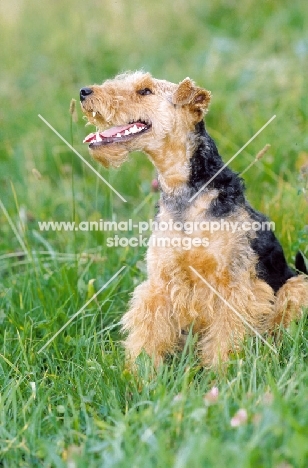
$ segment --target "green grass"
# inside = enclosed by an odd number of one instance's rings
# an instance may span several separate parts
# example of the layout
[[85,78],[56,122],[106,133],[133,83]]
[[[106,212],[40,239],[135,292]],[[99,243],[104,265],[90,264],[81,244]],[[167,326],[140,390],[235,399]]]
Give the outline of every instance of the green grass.
[[[308,162],[307,120],[308,6],[298,0],[252,2],[203,1],[107,2],[71,0],[63,2],[9,1],[0,4],[1,51],[0,168],[0,465],[5,468],[28,467],[197,468],[201,467],[274,468],[307,467],[308,399],[308,328],[305,320],[281,333],[276,355],[256,339],[248,339],[240,356],[233,356],[225,374],[200,368],[190,337],[185,354],[172,357],[156,373],[148,357],[140,356],[138,375],[126,370],[118,324],[135,286],[144,279],[144,248],[106,248],[106,232],[39,232],[38,221],[51,220],[59,221],[111,219],[147,219],[153,215],[158,194],[151,194],[151,183],[156,171],[142,154],[136,154],[118,170],[107,171],[91,163],[128,201],[123,204],[38,117],[40,113],[87,159],[87,150],[81,143],[87,131],[78,106],[78,122],[72,121],[69,109],[71,98],[78,99],[79,87],[103,80],[123,70],[144,68],[155,76],[177,82],[188,76],[212,91],[213,99],[206,122],[226,162],[274,113],[277,117],[234,161],[231,168],[242,172],[267,142],[272,146],[266,155],[244,175],[249,201],[276,221],[276,231],[291,264],[299,247],[307,254],[307,183],[300,168]],[[124,264],[127,268],[62,331],[42,352],[38,352],[68,321]],[[230,420],[241,407],[247,411],[247,421],[238,428],[231,427]],[[219,389],[218,400],[209,405],[206,396],[214,385]]]

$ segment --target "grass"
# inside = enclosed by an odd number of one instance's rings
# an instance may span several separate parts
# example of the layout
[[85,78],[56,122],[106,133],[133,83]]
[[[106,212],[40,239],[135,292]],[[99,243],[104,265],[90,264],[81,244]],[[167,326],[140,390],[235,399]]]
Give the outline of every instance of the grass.
[[[188,340],[186,354],[173,356],[156,374],[149,359],[141,355],[138,375],[131,374],[125,367],[118,325],[133,289],[144,277],[143,248],[107,248],[105,232],[39,232],[38,221],[50,220],[61,221],[147,219],[153,215],[157,194],[151,192],[151,180],[156,176],[153,168],[143,155],[137,154],[119,170],[107,171],[91,163],[128,201],[123,204],[37,116],[42,115],[87,159],[87,149],[80,144],[86,133],[81,113],[77,108],[77,121],[73,121],[69,111],[71,98],[77,99],[80,86],[102,81],[123,70],[145,68],[155,76],[178,82],[188,75],[213,92],[213,102],[206,122],[226,162],[275,113],[276,119],[231,163],[234,170],[243,171],[267,142],[272,145],[265,157],[245,173],[248,198],[254,206],[268,214],[276,222],[276,231],[291,264],[298,248],[307,253],[307,182],[301,169],[308,162],[308,142],[306,132],[308,115],[306,75],[308,56],[308,7],[299,1],[260,1],[245,0],[239,4],[224,1],[204,2],[200,0],[146,3],[81,1],[51,2],[13,1],[0,4],[1,49],[0,172],[0,327],[0,465],[5,468],[26,467],[88,468],[97,467],[173,467],[287,468],[308,466],[307,432],[308,428],[307,371],[308,328],[305,319],[281,334],[276,355],[256,339],[248,339],[240,356],[232,356],[227,372],[220,374],[200,367],[193,350],[193,337]],[[83,310],[43,351],[39,351],[124,264],[127,268]],[[231,427],[231,420],[239,409],[246,409],[248,419],[238,427]],[[208,394],[213,387],[218,387],[218,397],[211,400]]]

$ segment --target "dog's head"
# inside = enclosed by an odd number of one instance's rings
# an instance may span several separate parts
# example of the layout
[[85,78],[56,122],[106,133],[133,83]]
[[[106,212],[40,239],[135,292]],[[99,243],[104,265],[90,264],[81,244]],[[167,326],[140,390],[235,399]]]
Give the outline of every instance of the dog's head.
[[187,141],[188,133],[193,131],[196,125],[203,117],[207,110],[211,95],[209,91],[196,86],[193,81],[187,78],[177,85],[163,80],[154,79],[149,73],[137,72],[121,74],[114,79],[105,81],[102,85],[94,85],[80,89],[81,107],[89,122],[96,126],[97,130],[86,137],[84,142],[89,144],[90,153],[105,166],[120,166],[130,152],[138,150],[143,151],[148,154],[153,161],[160,157],[174,145]]

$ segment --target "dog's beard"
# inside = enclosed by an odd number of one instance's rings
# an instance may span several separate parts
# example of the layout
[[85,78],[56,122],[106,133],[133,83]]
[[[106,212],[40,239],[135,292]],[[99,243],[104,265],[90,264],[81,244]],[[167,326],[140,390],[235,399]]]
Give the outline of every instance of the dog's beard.
[[117,144],[108,146],[96,147],[95,150],[89,149],[91,156],[102,164],[106,168],[110,167],[114,167],[116,168],[120,166],[127,160],[129,153],[128,149]]

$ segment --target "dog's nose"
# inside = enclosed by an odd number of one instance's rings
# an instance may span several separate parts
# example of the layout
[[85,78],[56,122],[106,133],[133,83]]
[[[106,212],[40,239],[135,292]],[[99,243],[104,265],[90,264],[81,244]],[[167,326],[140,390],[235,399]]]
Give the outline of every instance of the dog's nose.
[[94,91],[90,88],[86,87],[82,88],[81,87],[80,94],[80,101],[84,101],[88,95],[92,94],[93,92]]

